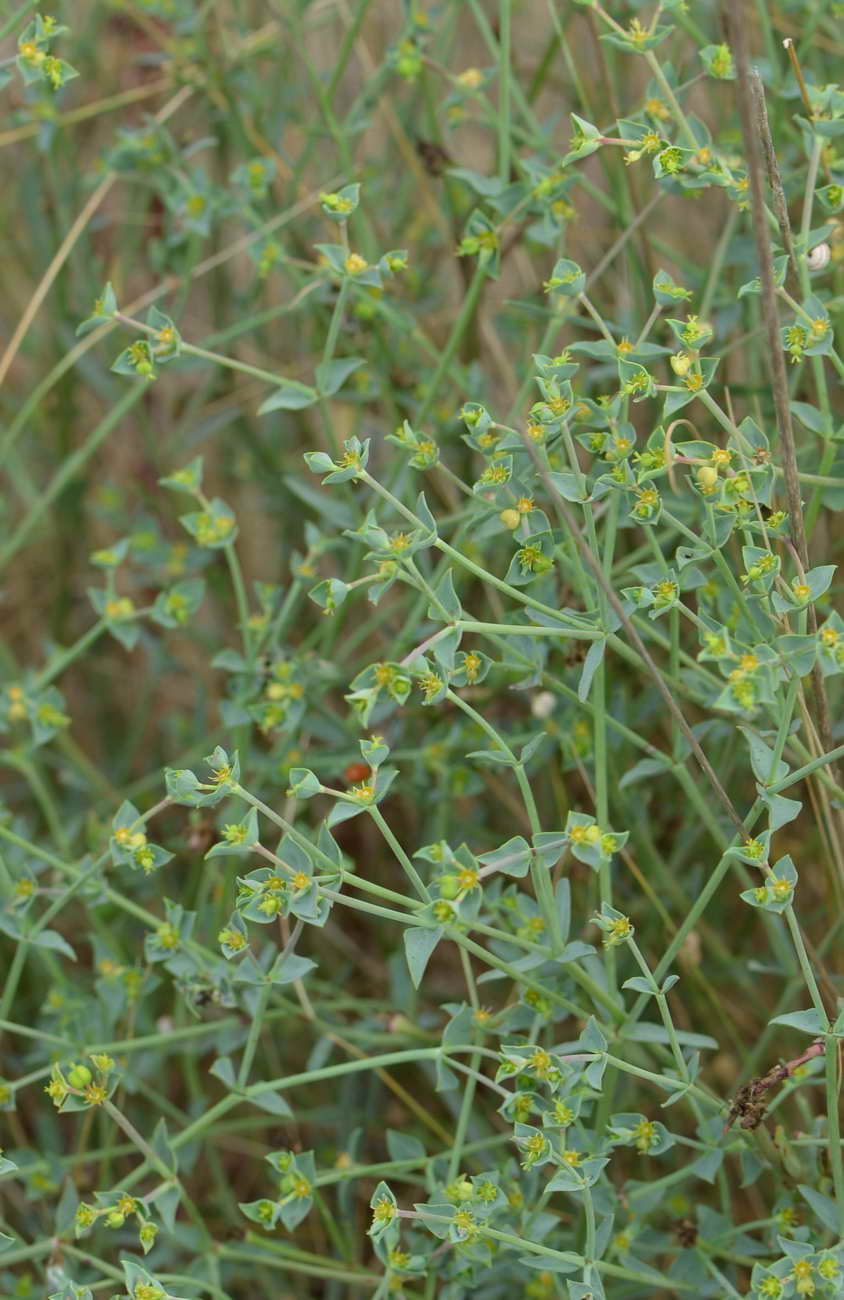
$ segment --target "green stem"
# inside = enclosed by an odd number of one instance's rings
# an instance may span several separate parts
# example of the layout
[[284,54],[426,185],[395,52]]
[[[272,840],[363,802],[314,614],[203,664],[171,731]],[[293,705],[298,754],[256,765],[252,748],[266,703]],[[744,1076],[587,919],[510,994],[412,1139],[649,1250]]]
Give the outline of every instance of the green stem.
[[264,1019],[272,989],[272,984],[266,983],[261,987],[258,998],[258,1002],[253,1015],[238,1074],[238,1085],[241,1089],[246,1085],[264,1024]]
[[825,1083],[827,1118],[827,1134],[838,1218],[838,1237],[844,1236],[844,1161],[842,1153],[839,1106],[841,1082],[838,1072],[839,1039],[831,1035],[825,1035]]
[[231,579],[238,613],[238,619],[245,658],[251,667],[254,662],[254,648],[250,625],[249,604],[241,568],[234,543],[228,543],[223,548]]
[[430,901],[430,892],[422,880],[411,861],[376,805],[371,805],[368,809],[369,814],[379,829],[382,835],[391,848],[413,887],[424,903]]
[[498,35],[499,55],[498,147],[499,164],[498,169],[499,178],[506,186],[510,177],[511,124],[510,119],[511,65],[511,0],[499,0],[499,31]]

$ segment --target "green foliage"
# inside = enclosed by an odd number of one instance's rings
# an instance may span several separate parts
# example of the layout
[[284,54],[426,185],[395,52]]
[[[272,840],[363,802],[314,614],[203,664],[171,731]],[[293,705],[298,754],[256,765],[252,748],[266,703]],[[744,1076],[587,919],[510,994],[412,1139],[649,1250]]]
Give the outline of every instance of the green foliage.
[[[844,507],[844,225],[840,5],[755,5],[746,36],[762,73],[785,204],[761,173],[766,209],[757,212],[737,99],[747,73],[707,6],[450,0],[422,5],[300,0],[91,0],[54,18],[22,3],[0,19],[6,265],[0,403],[4,641],[0,661],[0,1144],[0,1293],[5,1297],[239,1300],[260,1295],[463,1300],[844,1295],[844,1168],[839,1117],[844,883],[840,512]],[[772,242],[770,270],[754,253],[754,214]]]

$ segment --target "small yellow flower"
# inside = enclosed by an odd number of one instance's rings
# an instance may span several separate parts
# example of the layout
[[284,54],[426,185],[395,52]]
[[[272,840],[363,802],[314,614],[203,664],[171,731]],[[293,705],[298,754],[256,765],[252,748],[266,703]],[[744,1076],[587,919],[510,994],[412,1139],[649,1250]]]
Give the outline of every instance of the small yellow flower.
[[462,1233],[469,1235],[473,1235],[478,1232],[479,1228],[478,1223],[470,1211],[464,1209],[456,1212],[453,1222],[455,1227]]
[[55,1075],[45,1087],[44,1090],[51,1098],[55,1105],[59,1106],[64,1101],[68,1094],[68,1087],[63,1078]]
[[396,1215],[396,1208],[392,1201],[386,1196],[381,1196],[373,1208],[373,1220],[375,1224],[391,1223]]
[[341,215],[349,214],[353,207],[353,203],[349,198],[343,197],[336,193],[321,193],[319,197],[324,206]]
[[624,942],[634,934],[634,928],[628,917],[624,916],[612,920],[604,935],[604,946],[613,947]]
[[482,666],[482,661],[479,655],[474,652],[470,652],[465,655],[463,663],[463,668],[466,675],[467,682],[471,684],[476,681]]
[[656,1126],[653,1122],[646,1120],[641,1120],[634,1129],[635,1145],[640,1152],[647,1153],[656,1144],[658,1137]]
[[114,598],[106,602],[104,609],[105,614],[107,618],[115,621],[124,620],[132,617],[134,613],[134,605],[132,600],[126,596],[121,598]]
[[479,480],[482,484],[487,485],[499,486],[507,482],[509,478],[509,469],[504,465],[497,465],[493,464],[486,467],[482,473]]
[[358,274],[368,269],[368,264],[364,258],[358,253],[350,253],[346,258],[344,264],[346,272],[353,275]]
[[247,941],[243,934],[230,928],[225,928],[218,932],[218,942],[234,951],[240,951],[244,949]]
[[179,933],[171,923],[166,923],[156,929],[156,939],[161,946],[166,949],[173,949],[177,947],[179,942]]
[[97,1210],[92,1206],[82,1202],[77,1208],[75,1214],[75,1221],[79,1228],[87,1228],[93,1225],[97,1217]]
[[[540,1133],[536,1133],[525,1139],[522,1144],[525,1152],[525,1159],[523,1162],[524,1167],[529,1167],[546,1154],[549,1145],[547,1139]],[[529,1095],[525,1100],[530,1101]]]
[[435,673],[428,671],[419,678],[419,686],[423,693],[425,704],[430,703],[442,688],[443,682],[441,678]]
[[574,1121],[574,1112],[567,1104],[559,1099],[554,1101],[553,1114],[554,1122],[564,1127],[568,1127]]
[[9,701],[8,710],[8,716],[11,721],[15,721],[20,720],[26,716],[26,703],[23,689],[18,685],[11,685],[6,688],[6,693]]
[[43,63],[47,57],[46,53],[38,47],[36,43],[32,41],[24,41],[19,46],[19,55],[27,62],[36,65]]
[[456,79],[459,84],[465,88],[473,90],[477,89],[482,85],[483,79],[483,75],[479,69],[475,67],[469,67],[459,74]]
[[534,573],[545,569],[549,566],[540,546],[533,544],[521,547],[517,552],[518,563],[524,573]]
[[810,1258],[795,1260],[793,1274],[797,1295],[814,1295],[816,1290],[815,1284],[812,1279],[813,1267]]
[[547,1077],[548,1072],[552,1067],[552,1058],[544,1049],[536,1048],[532,1054],[528,1061],[528,1068],[540,1078]]
[[116,843],[131,850],[135,850],[144,846],[148,840],[143,831],[133,831],[131,827],[123,826],[116,829],[113,837]]
[[132,1292],[133,1300],[163,1300],[165,1293],[159,1285],[151,1283],[139,1282],[134,1287]]

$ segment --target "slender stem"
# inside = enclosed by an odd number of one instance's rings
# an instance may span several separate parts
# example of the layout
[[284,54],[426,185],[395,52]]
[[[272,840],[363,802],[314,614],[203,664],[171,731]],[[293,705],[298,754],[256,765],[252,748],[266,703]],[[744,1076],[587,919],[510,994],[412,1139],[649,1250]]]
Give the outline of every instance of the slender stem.
[[811,965],[793,908],[790,904],[784,913],[804,980],[814,1007],[817,1012],[825,1029],[829,1028],[829,1021]]
[[369,814],[379,829],[383,837],[390,846],[417,894],[425,902],[430,901],[430,893],[414,866],[376,805],[371,805],[368,809]]
[[258,997],[258,1001],[253,1015],[247,1040],[238,1074],[238,1086],[242,1088],[246,1084],[258,1045],[263,1027],[264,1019],[272,989],[270,983],[266,983],[261,987]]
[[511,0],[499,0],[499,30],[498,34],[499,56],[498,147],[498,170],[499,178],[505,185],[510,179],[511,124],[510,119],[511,73]]
[[844,1158],[842,1154],[840,1119],[840,1102],[841,1080],[839,1073],[839,1060],[840,1040],[832,1035],[825,1035],[825,1089],[827,1116],[827,1134],[838,1218],[838,1237],[844,1236]]
[[235,545],[232,541],[223,547],[224,552],[232,583],[238,614],[238,621],[243,645],[244,655],[248,664],[252,665],[254,661],[254,645],[250,625],[249,604],[240,564]]

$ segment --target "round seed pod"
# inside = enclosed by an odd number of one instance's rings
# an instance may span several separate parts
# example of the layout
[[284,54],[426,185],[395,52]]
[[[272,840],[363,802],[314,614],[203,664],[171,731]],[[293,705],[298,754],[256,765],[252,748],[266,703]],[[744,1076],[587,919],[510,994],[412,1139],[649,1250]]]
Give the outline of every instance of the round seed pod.
[[824,269],[829,263],[831,258],[831,250],[828,243],[824,242],[815,246],[810,252],[807,257],[807,264],[810,271],[816,271]]

